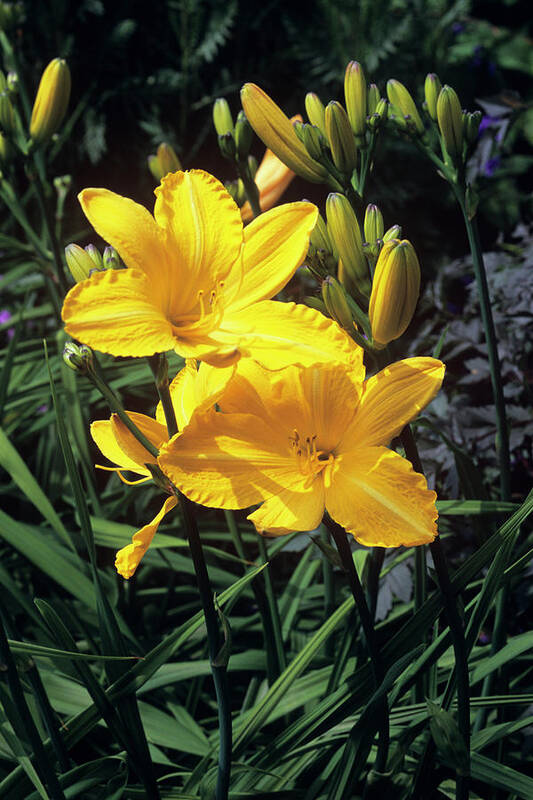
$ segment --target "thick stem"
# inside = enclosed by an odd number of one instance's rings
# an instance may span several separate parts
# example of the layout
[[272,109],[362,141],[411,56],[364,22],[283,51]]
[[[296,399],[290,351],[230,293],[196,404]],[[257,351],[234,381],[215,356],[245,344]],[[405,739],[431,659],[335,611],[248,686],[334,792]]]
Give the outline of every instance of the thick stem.
[[[176,490],[179,499],[191,552],[207,631],[209,656],[217,700],[219,725],[219,753],[217,782],[215,800],[227,800],[230,780],[232,744],[232,724],[227,677],[227,664],[218,663],[219,655],[224,642],[220,632],[219,622],[204,556],[203,550],[192,503],[186,496]],[[173,436],[178,430],[175,414],[169,390],[167,357],[160,354],[150,358],[149,363],[155,378],[156,386],[164,411],[169,437]]]
[[259,198],[259,190],[253,178],[251,177],[248,166],[246,162],[237,161],[237,168],[238,174],[243,183],[246,195],[252,211],[254,218],[259,216],[262,213],[261,210]]
[[[376,689],[381,684],[384,674],[380,656],[376,641],[373,621],[366,601],[365,594],[357,573],[345,531],[340,525],[326,515],[324,521],[336,544],[360,618],[371,662]],[[387,700],[384,696],[381,706],[381,720],[379,732],[377,753],[374,768],[377,772],[385,772],[387,763],[389,740],[389,721]]]

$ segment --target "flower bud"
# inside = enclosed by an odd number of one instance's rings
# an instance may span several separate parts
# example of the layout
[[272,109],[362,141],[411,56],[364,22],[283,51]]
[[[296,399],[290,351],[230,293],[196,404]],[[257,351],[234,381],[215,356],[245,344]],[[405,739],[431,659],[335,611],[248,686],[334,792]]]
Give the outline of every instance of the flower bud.
[[328,174],[326,168],[310,157],[305,147],[296,134],[293,125],[280,108],[272,101],[270,97],[257,86],[251,83],[246,83],[241,90],[242,104],[248,120],[256,133],[270,150],[294,172],[313,183],[327,182]]
[[447,151],[452,158],[459,157],[462,153],[463,139],[463,132],[462,111],[459,99],[456,93],[452,87],[445,85],[439,94],[437,104],[437,119],[442,138]]
[[158,146],[157,153],[157,158],[159,163],[161,174],[160,180],[169,173],[180,171],[182,168],[180,161],[173,148],[168,143],[164,142]]
[[17,73],[13,71],[9,71],[7,75],[6,83],[6,87],[8,91],[11,95],[17,95],[19,90],[19,78]]
[[93,355],[91,349],[85,345],[77,345],[72,342],[67,342],[64,347],[63,352],[63,357],[64,363],[72,369],[79,372],[84,373],[93,366]]
[[218,142],[220,150],[223,156],[231,160],[235,158],[236,153],[236,149],[234,137],[233,133],[229,132],[222,135],[218,135]]
[[350,177],[357,164],[357,153],[354,136],[347,114],[341,104],[336,101],[331,101],[327,106],[325,112],[325,121],[326,131],[334,163],[339,171]]
[[308,118],[311,124],[317,127],[324,136],[326,136],[325,123],[325,108],[319,97],[314,93],[308,93],[305,98],[305,107]]
[[326,139],[318,127],[310,124],[304,124],[300,129],[302,140],[308,153],[313,159],[318,160],[323,156],[325,148],[327,148],[328,144]]
[[378,87],[375,83],[371,83],[368,87],[367,94],[367,111],[368,115],[372,115],[377,109],[378,104],[381,98],[381,95]]
[[482,113],[478,109],[478,111],[467,113],[463,125],[464,136],[469,145],[473,144],[478,139],[480,125],[482,118]]
[[7,90],[0,92],[0,127],[7,135],[12,134],[15,132],[17,125],[17,120],[13,106]]
[[109,245],[105,247],[103,254],[103,265],[104,269],[122,269],[122,264],[120,258],[116,250],[111,246]]
[[393,239],[401,239],[402,231],[401,226],[395,224],[384,233],[382,238],[384,242],[389,241]]
[[441,83],[438,77],[435,73],[429,73],[426,77],[424,86],[425,100],[428,114],[433,121],[437,121],[437,104],[438,96],[442,87]]
[[327,231],[326,223],[321,214],[318,214],[317,220],[315,226],[310,236],[310,243],[318,250],[324,250],[328,252],[332,252],[332,246]]
[[99,269],[103,269],[103,261],[102,256],[100,252],[94,244],[88,244],[84,249],[91,259],[93,263],[93,267]]
[[245,161],[248,157],[253,138],[253,130],[246,117],[245,113],[241,110],[238,114],[234,133],[237,158],[241,161]]
[[383,238],[384,230],[383,217],[379,208],[374,204],[370,204],[366,207],[364,222],[364,234],[365,242],[372,244]]
[[257,159],[253,155],[249,155],[247,160],[248,166],[248,170],[251,178],[254,179],[258,169],[259,165]]
[[91,271],[95,269],[95,263],[87,251],[78,245],[73,243],[65,246],[65,259],[70,272],[76,283],[83,281],[89,278]]
[[389,106],[388,102],[385,98],[381,98],[377,104],[376,111],[372,113],[368,119],[367,123],[371,131],[376,131],[384,123],[388,116]]
[[234,126],[232,117],[228,103],[224,98],[218,98],[215,102],[213,108],[213,118],[214,126],[218,136],[222,136],[228,133],[234,134]]
[[339,325],[349,331],[353,331],[353,319],[344,288],[335,278],[329,276],[322,282],[322,297],[328,313]]
[[420,268],[417,256],[409,240],[392,240],[385,243],[378,258],[374,275],[369,307],[369,316],[374,346],[380,349],[401,336],[408,326],[414,313],[418,299],[420,287]]
[[62,122],[68,106],[71,88],[71,79],[69,67],[64,59],[55,58],[48,65],[44,71],[40,81],[32,112],[30,127],[30,137],[37,143],[47,142],[58,129]]
[[334,245],[342,262],[343,269],[360,294],[368,296],[370,288],[368,266],[363,252],[362,239],[357,219],[354,211],[346,197],[337,193],[331,193],[328,197],[326,203],[327,229],[330,240]]
[[417,134],[424,135],[424,126],[413,99],[404,85],[395,79],[392,79],[387,82],[387,93],[390,103],[398,108],[403,116],[408,116],[412,122]]
[[367,103],[367,88],[366,81],[363,70],[360,64],[355,61],[351,61],[347,66],[345,73],[344,88],[347,113],[351,127],[356,137],[363,137],[366,129]]

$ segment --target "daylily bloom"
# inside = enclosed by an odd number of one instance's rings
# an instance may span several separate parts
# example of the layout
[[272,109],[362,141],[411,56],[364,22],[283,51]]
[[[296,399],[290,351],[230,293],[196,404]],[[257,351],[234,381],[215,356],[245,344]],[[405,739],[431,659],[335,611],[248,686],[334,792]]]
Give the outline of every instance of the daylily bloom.
[[[267,149],[261,162],[258,168],[254,179],[259,191],[259,202],[261,210],[265,211],[272,208],[288,187],[296,174],[280,160],[271,150]],[[246,201],[240,210],[243,221],[248,223],[253,217],[253,213],[248,201]]]
[[350,345],[348,337],[332,321],[306,306],[268,300],[285,286],[305,257],[317,214],[316,206],[305,202],[285,204],[263,214],[244,229],[238,208],[220,181],[200,170],[167,174],[156,191],[155,218],[141,205],[105,189],[85,189],[80,195],[81,206],[98,233],[117,250],[128,269],[99,272],[72,288],[65,299],[62,312],[68,334],[96,349],[117,356],[148,356],[173,349],[186,358],[196,358],[221,367],[237,361],[242,355],[250,355],[268,368],[277,369],[293,363],[307,364],[333,360],[344,360]]
[[[156,466],[156,459],[134,436],[117,415],[113,414],[109,420],[99,420],[91,423],[91,435],[103,455],[116,465],[115,467],[96,465],[101,469],[117,472],[122,481],[131,485],[143,483],[154,477],[147,465]],[[195,413],[205,411],[214,405],[234,372],[234,367],[214,368],[202,363],[197,371],[195,360],[189,360],[170,385],[169,389],[179,430],[184,429]],[[118,551],[115,564],[117,570],[126,580],[133,575],[165,515],[175,507],[178,501],[175,494],[169,494],[155,518],[133,534],[132,542]],[[159,402],[154,418],[135,412],[125,412],[152,444],[158,449],[168,440],[168,436],[163,409]],[[125,470],[141,477],[132,482],[122,476]]]
[[271,535],[315,529],[320,523],[325,510],[363,545],[388,547],[417,545],[432,541],[436,534],[436,494],[428,489],[425,477],[415,472],[407,460],[386,447],[392,439],[436,394],[443,380],[444,364],[432,358],[412,358],[397,362],[366,381],[361,348],[356,348],[351,368],[343,364],[317,365],[310,368],[289,367],[274,373],[249,360],[238,363],[235,375],[218,401],[221,410],[196,415],[184,432],[162,447],[158,461],[162,470],[186,496],[203,505],[236,509],[263,502],[249,517],[259,532]]

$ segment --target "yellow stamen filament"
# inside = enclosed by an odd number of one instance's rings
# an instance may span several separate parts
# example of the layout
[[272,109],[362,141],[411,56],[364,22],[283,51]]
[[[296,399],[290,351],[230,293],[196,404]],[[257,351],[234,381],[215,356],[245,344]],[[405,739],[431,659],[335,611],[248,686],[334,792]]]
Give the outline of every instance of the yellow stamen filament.
[[121,468],[116,468],[95,464],[95,467],[107,471],[113,471],[117,473],[121,481],[126,484],[131,486],[140,484],[151,480],[151,477],[145,477],[132,481],[125,478],[122,473]]
[[334,455],[324,450],[317,450],[317,435],[301,437],[298,431],[294,429],[293,434],[289,439],[293,451],[298,461],[298,465],[301,473],[306,477],[305,487],[309,488],[315,478],[319,473],[323,472],[325,486],[329,487],[331,483],[332,472],[334,465]]
[[224,286],[224,282],[220,281],[216,289],[212,289],[207,300],[205,291],[201,288],[197,294],[197,303],[192,312],[187,314],[180,314],[173,326],[182,334],[188,331],[198,330],[204,328],[207,332],[218,326],[222,319],[224,311],[222,302]]

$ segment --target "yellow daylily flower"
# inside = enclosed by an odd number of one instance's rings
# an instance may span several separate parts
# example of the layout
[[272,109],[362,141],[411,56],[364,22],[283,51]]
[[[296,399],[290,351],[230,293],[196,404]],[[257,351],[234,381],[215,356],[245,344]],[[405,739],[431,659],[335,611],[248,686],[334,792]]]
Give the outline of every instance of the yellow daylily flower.
[[167,174],[156,191],[155,219],[143,206],[105,189],[85,189],[80,195],[81,206],[98,233],[117,250],[128,269],[99,272],[72,288],[64,301],[62,313],[68,334],[94,348],[117,356],[148,356],[173,349],[186,358],[196,358],[221,367],[237,361],[242,355],[251,355],[268,368],[277,369],[292,363],[306,364],[345,358],[350,341],[336,325],[314,310],[292,303],[281,303],[270,300],[290,279],[305,257],[317,214],[316,206],[306,202],[288,203],[264,213],[244,229],[238,208],[220,181],[200,170]]
[[[92,423],[90,431],[93,439],[104,456],[117,466],[113,467],[96,465],[101,469],[117,472],[122,481],[131,485],[141,483],[151,479],[152,475],[147,465],[156,466],[156,460],[148,450],[143,447],[117,415],[113,414],[109,420],[99,420]],[[183,430],[197,412],[204,412],[215,404],[234,372],[234,367],[214,368],[202,363],[198,371],[195,360],[188,360],[185,366],[172,381],[169,388],[179,430]],[[165,515],[175,507],[178,501],[174,494],[169,494],[155,518],[133,534],[132,542],[117,552],[115,564],[117,570],[126,580],[132,576],[150,544]],[[163,408],[160,402],[156,410],[155,419],[146,415],[134,412],[125,412],[158,451],[168,438]],[[134,481],[127,480],[123,475],[124,470],[141,477]]]
[[393,437],[435,396],[443,380],[444,364],[432,358],[409,358],[391,365],[366,381],[361,348],[357,348],[350,368],[343,364],[321,365],[305,368],[292,366],[274,373],[249,360],[242,360],[218,403],[221,410],[197,414],[183,433],[162,446],[158,462],[162,470],[185,495],[206,506],[238,509],[263,502],[249,517],[260,534],[275,535],[315,529],[320,523],[325,510],[363,545],[389,547],[417,545],[432,541],[437,532],[436,494],[428,489],[425,477],[413,471],[411,463],[387,447]]

